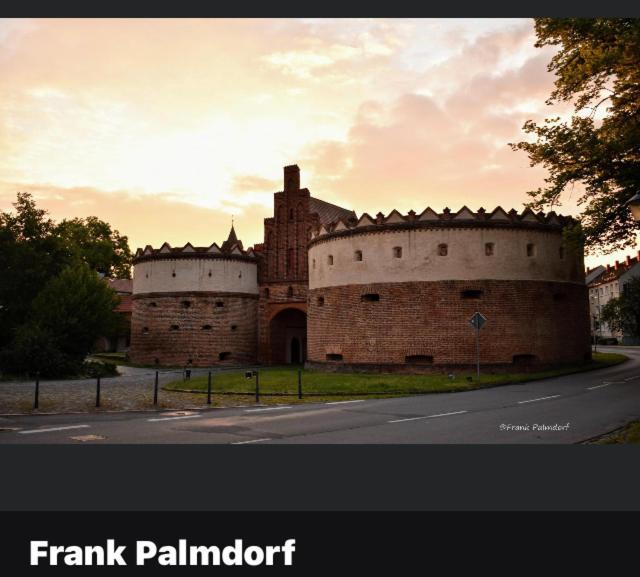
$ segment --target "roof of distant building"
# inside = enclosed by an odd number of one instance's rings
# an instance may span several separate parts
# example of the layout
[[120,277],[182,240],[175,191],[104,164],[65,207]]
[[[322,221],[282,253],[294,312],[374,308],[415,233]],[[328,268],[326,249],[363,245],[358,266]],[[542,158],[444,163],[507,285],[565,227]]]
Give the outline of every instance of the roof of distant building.
[[131,294],[133,287],[133,283],[132,279],[121,279],[105,278],[110,287],[118,293],[127,294]]
[[347,220],[351,218],[357,218],[355,212],[325,201],[310,196],[309,209],[310,213],[317,213],[321,224],[328,224],[328,223],[340,220]]
[[585,279],[585,284],[589,285],[597,279],[601,275],[607,270],[603,265],[599,265],[593,269],[587,269]]
[[588,284],[593,287],[613,282],[632,268],[640,263],[640,252],[639,250],[636,257],[627,256],[624,261],[615,261],[614,265],[607,264],[604,272],[589,283]]

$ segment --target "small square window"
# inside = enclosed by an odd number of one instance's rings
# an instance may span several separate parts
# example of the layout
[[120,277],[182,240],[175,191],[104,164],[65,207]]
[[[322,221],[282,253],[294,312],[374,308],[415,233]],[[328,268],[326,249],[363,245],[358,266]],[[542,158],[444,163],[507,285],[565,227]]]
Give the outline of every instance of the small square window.
[[441,256],[447,256],[448,254],[448,245],[446,244],[440,244],[438,247],[438,255]]
[[535,255],[535,245],[532,243],[528,243],[526,249],[527,257],[534,257]]
[[402,247],[394,247],[393,250],[393,254],[394,258],[402,258]]
[[356,250],[354,253],[354,260],[357,261],[362,261],[363,259],[362,251],[360,250]]
[[494,254],[494,243],[485,243],[485,255],[488,256],[493,256]]

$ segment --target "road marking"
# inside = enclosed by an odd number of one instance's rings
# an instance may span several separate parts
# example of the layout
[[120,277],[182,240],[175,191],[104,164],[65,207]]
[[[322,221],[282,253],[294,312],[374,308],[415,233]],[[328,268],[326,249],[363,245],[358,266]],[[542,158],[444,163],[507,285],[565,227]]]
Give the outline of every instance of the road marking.
[[592,390],[608,386],[612,384],[613,383],[605,383],[603,384],[591,387],[588,387],[587,390]]
[[364,398],[359,400],[337,401],[333,402],[328,402],[324,404],[328,405],[343,404],[353,403],[364,402]]
[[562,395],[552,395],[554,396],[550,396],[533,399],[521,401],[518,402],[518,404],[521,404],[533,402],[550,399],[559,397]]
[[255,409],[251,409],[245,410],[246,413],[257,412],[271,411],[276,410],[290,409],[293,407],[289,406],[279,406],[275,407],[261,408]]
[[634,380],[640,378],[640,376],[631,376],[633,377],[629,377],[625,379],[625,382],[630,382],[628,381]]
[[201,414],[194,414],[196,415],[191,415],[179,416],[171,417],[155,418],[147,419],[148,422],[155,422],[166,421],[184,419],[196,418],[202,416]]
[[87,428],[90,426],[86,424],[82,424],[80,425],[74,425],[58,427],[42,429],[26,430],[18,431],[18,434],[30,434],[39,433],[52,432],[72,429]]
[[272,440],[269,438],[260,438],[262,439],[257,439],[245,441],[230,443],[236,445],[240,445],[254,443]]
[[464,411],[460,411],[433,415],[416,417],[393,420],[388,421],[388,423],[396,423],[416,420],[433,418],[447,416],[461,414],[469,412],[465,410]]

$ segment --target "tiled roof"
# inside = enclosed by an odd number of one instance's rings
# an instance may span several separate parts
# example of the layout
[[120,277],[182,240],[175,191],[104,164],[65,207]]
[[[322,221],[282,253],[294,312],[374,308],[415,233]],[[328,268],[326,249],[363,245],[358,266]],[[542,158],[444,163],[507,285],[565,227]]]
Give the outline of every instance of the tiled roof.
[[640,250],[638,256],[633,258],[627,257],[623,262],[616,261],[613,266],[607,264],[607,267],[603,274],[598,277],[590,283],[590,286],[598,286],[602,284],[606,284],[614,281],[627,272],[636,265],[640,263]]
[[110,287],[119,293],[132,293],[132,285],[133,281],[130,279],[118,279],[106,278],[107,281]]
[[321,224],[328,224],[328,223],[340,220],[346,220],[352,218],[356,218],[356,214],[353,210],[349,210],[341,207],[313,197],[310,197],[309,210],[312,213],[318,213]]

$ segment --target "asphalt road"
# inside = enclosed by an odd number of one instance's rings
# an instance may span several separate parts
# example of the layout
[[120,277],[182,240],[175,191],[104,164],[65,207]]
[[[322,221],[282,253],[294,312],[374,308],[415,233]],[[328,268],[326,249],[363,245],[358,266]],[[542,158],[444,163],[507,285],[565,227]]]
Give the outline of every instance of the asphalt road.
[[0,443],[86,443],[209,443],[232,444],[281,443],[490,443],[576,443],[613,430],[640,416],[640,348],[610,348],[628,355],[631,360],[614,367],[551,379],[468,392],[343,402],[152,413],[146,412],[0,417]]

